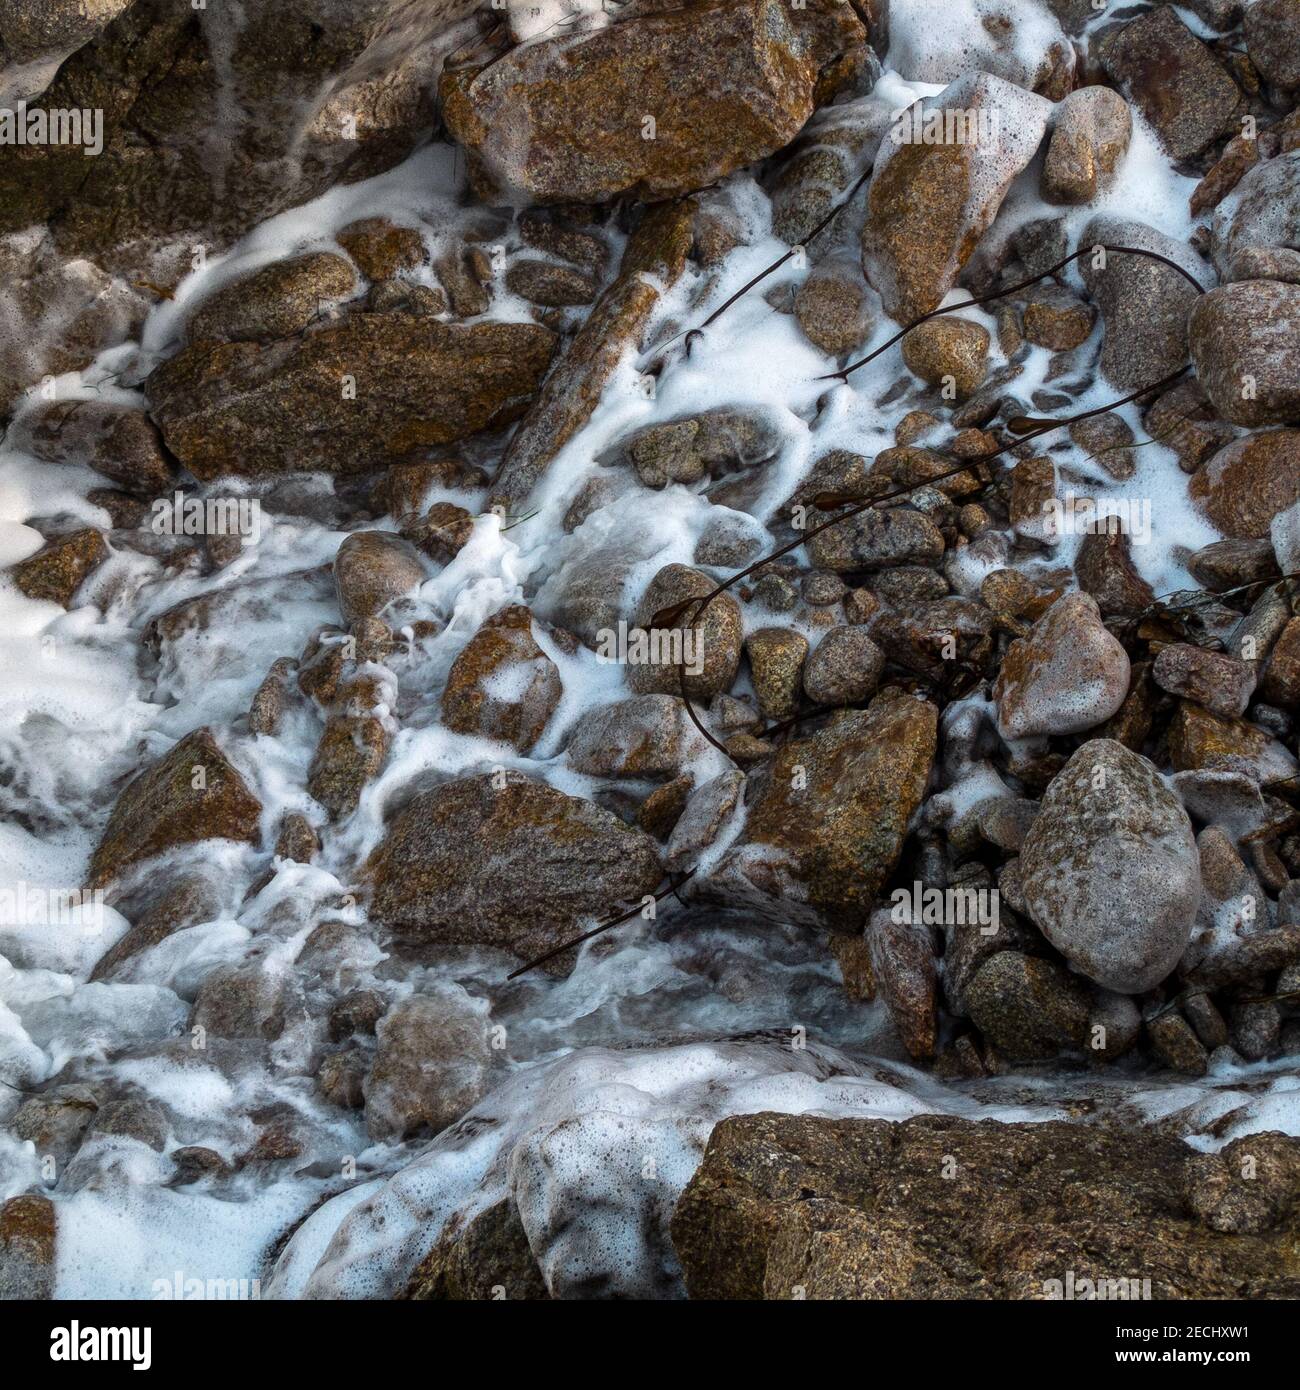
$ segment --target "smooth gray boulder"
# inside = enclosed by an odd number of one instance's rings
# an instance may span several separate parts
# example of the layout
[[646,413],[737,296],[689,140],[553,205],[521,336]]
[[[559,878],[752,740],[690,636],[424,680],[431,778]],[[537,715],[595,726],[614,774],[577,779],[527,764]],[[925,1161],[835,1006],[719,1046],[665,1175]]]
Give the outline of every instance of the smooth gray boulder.
[[1191,821],[1150,762],[1111,739],[1096,739],[1077,750],[1050,785],[1025,842],[1021,858],[1024,900],[1041,931],[1077,970],[1112,991],[1132,995],[1152,988],[1173,971],[1187,946],[1201,897],[1198,854]]

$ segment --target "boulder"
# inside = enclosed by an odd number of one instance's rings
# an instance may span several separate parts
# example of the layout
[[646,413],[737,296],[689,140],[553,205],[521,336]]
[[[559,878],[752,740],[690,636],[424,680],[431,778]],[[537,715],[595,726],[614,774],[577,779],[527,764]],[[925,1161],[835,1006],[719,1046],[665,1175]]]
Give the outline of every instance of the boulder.
[[1228,537],[1245,540],[1268,538],[1273,520],[1300,500],[1300,429],[1280,429],[1249,434],[1224,446],[1197,470],[1189,485],[1189,495],[1206,517]]
[[171,751],[131,781],[118,798],[90,862],[89,887],[102,887],[141,861],[181,845],[217,838],[257,844],[260,834],[261,804],[249,789],[242,776],[221,751],[209,728],[200,728],[181,739]]
[[816,0],[795,10],[774,0],[702,0],[683,8],[641,14],[576,35],[541,38],[494,55],[477,54],[444,70],[438,92],[450,133],[470,151],[481,184],[524,193],[531,202],[606,202],[623,195],[650,202],[697,190],[789,144],[820,103],[865,59],[866,32],[851,7]]
[[[1273,1133],[1240,1139],[1209,1181],[1205,1156],[1160,1130],[1057,1121],[1007,1124],[924,1114],[894,1122],[766,1113],[726,1118],[713,1129],[703,1161],[680,1198],[670,1226],[688,1292],[694,1299],[995,1299],[1294,1298],[1300,1283],[1294,1202],[1297,1140]],[[1230,1199],[1250,1205],[1253,1223],[1225,1221]],[[1272,1201],[1267,1215],[1255,1216],[1265,1192]],[[1244,1164],[1246,1154],[1268,1155],[1268,1163]]]
[[1104,987],[1122,994],[1136,994],[1155,987],[1175,968],[1186,949],[1201,897],[1199,859],[1190,819],[1150,762],[1110,739],[1096,739],[1079,748],[1049,785],[1021,853],[1023,896],[1038,927],[1075,968]]
[[339,609],[345,624],[350,626],[364,619],[374,618],[393,601],[417,588],[427,576],[425,567],[416,548],[401,537],[378,531],[360,531],[347,536],[336,551],[333,569]]
[[442,721],[454,731],[507,741],[523,754],[532,749],[561,699],[563,688],[558,669],[534,639],[532,613],[525,605],[510,605],[487,619],[453,662],[442,698]]
[[436,943],[473,944],[501,948],[524,958],[548,950],[581,931],[590,920],[614,915],[619,903],[634,902],[657,889],[662,874],[655,841],[595,805],[512,771],[458,778],[417,796],[397,813],[365,870],[373,889],[372,918],[406,937]]
[[1090,594],[1074,593],[1057,600],[1024,638],[1019,638],[1008,648],[992,693],[997,706],[998,728],[1004,739],[1079,732],[1095,727],[1116,713],[1128,692],[1131,665],[1126,651],[1102,623],[1097,602]]
[[450,982],[430,986],[426,991],[400,1000],[377,1022],[375,1059],[363,1083],[366,1125],[371,1138],[383,1142],[398,1142],[420,1131],[436,1134],[462,1116],[485,1092],[492,1057],[486,1005],[474,1000],[461,986]]
[[267,341],[299,334],[322,315],[332,303],[350,295],[358,285],[355,271],[345,258],[331,253],[318,252],[276,261],[222,286],[198,304],[187,319],[186,334],[190,343],[212,340],[233,341],[244,340]]
[[176,475],[162,448],[158,432],[144,412],[136,408],[91,400],[72,400],[46,403],[20,416],[5,439],[6,447],[19,449],[49,463],[85,465],[126,491],[142,497],[154,497],[172,484]]
[[930,703],[907,696],[878,697],[867,710],[844,711],[812,737],[790,741],[751,772],[745,794],[746,820],[739,836],[705,883],[692,888],[708,898],[736,904],[782,920],[797,920],[859,934],[901,852],[911,816],[924,795],[936,749],[938,713]]
[[1190,318],[1190,348],[1197,375],[1220,417],[1247,427],[1300,422],[1300,337],[1295,328],[1300,319],[1300,286],[1271,280],[1233,282],[1212,290],[1198,302]]
[[[1175,269],[1149,257],[1108,251],[1100,265],[1088,254],[1079,263],[1084,282],[1100,309],[1104,326],[1100,367],[1107,380],[1124,391],[1154,384],[1186,364],[1188,353],[1188,320],[1199,299],[1197,288]],[[1182,267],[1200,284],[1208,283],[1208,273],[1188,247],[1139,222],[1104,214],[1090,220],[1080,234],[1079,247],[1114,246],[1153,251]]]
[[[1029,163],[1042,140],[1052,108],[1049,102],[985,72],[971,72],[953,82],[937,96],[926,98],[909,110],[882,143],[867,193],[867,217],[862,234],[863,266],[869,281],[879,292],[888,316],[903,323],[937,308],[993,220],[1014,177]],[[925,142],[925,121],[973,126],[975,137]],[[911,138],[921,126],[921,139]]]
[[156,369],[144,384],[153,415],[171,452],[203,481],[227,474],[262,477],[293,471],[369,472],[421,446],[447,444],[518,419],[536,390],[555,348],[555,336],[541,325],[524,323],[443,324],[432,318],[358,313],[304,336],[268,342],[195,343]]
[[1119,94],[1103,86],[1087,86],[1072,93],[1059,104],[1053,117],[1052,132],[1041,176],[1041,193],[1048,202],[1069,205],[1090,203],[1112,179],[1129,146],[1133,121],[1127,104]]
[[1202,41],[1195,37],[1170,6],[1164,4],[1107,33],[1097,49],[1103,69],[1151,123],[1172,159],[1180,160],[1195,157],[1232,129],[1245,107],[1245,99],[1236,84]]

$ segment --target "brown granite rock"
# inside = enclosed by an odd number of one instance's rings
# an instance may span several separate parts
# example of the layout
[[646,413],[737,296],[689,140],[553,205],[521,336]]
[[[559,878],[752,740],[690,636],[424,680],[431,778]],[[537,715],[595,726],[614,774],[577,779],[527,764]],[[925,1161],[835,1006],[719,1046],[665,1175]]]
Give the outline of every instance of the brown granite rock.
[[358,283],[352,266],[340,255],[320,252],[276,261],[224,285],[199,303],[186,323],[187,340],[192,343],[208,340],[251,340],[266,341],[298,335],[333,303],[350,295]]
[[1254,433],[1227,444],[1206,461],[1190,480],[1189,495],[1211,522],[1228,537],[1242,539],[1262,539],[1269,535],[1272,519],[1300,499],[1300,429],[1281,429]]
[[258,843],[261,806],[238,772],[221,751],[209,730],[203,727],[182,738],[169,753],[139,774],[120,794],[90,863],[89,887],[101,887],[138,862],[177,846],[214,838]]
[[634,904],[657,889],[662,872],[655,842],[598,806],[513,772],[460,777],[419,795],[397,813],[365,871],[374,888],[371,916],[405,936],[437,943],[481,944],[526,957],[552,948],[626,900]]
[[813,737],[789,741],[751,773],[745,796],[747,815],[742,834],[698,892],[786,920],[810,921],[838,931],[859,933],[900,853],[910,819],[923,796],[936,748],[937,713],[933,704],[910,697],[878,698],[867,710],[844,711]]
[[[894,1122],[761,1113],[725,1119],[713,1131],[701,1165],[677,1204],[670,1229],[689,1295],[697,1299],[835,1299],[1290,1298],[1300,1285],[1294,1204],[1281,1204],[1268,1230],[1223,1232],[1218,1202],[1183,1198],[1205,1157],[1155,1128],[1126,1128],[1057,1121],[1009,1124],[926,1115]],[[1295,1140],[1269,1134],[1239,1141],[1244,1153],[1276,1144],[1287,1156],[1285,1170],[1268,1185],[1277,1192],[1294,1185]]]
[[66,608],[71,605],[77,591],[88,575],[108,558],[109,550],[102,532],[94,528],[83,528],[57,538],[28,558],[13,566],[10,572],[18,589],[29,598],[56,603]]
[[358,313],[302,337],[268,342],[196,343],[157,368],[144,384],[153,415],[171,452],[204,481],[225,474],[261,477],[292,471],[367,472],[420,446],[446,444],[518,419],[535,392],[555,348],[554,334],[539,325],[520,323],[447,324],[414,316]]
[[461,651],[450,669],[442,700],[442,721],[454,731],[503,740],[525,754],[533,748],[564,693],[557,666],[534,640],[532,612],[525,605],[510,605],[488,618]]
[[524,192],[532,202],[606,202],[623,195],[650,202],[696,190],[789,144],[812,113],[865,57],[866,32],[851,8],[816,0],[795,11],[772,0],[701,0],[687,8],[639,14],[576,36],[545,37],[489,57],[477,53],[445,70],[438,91],[449,132],[470,151],[481,182]]

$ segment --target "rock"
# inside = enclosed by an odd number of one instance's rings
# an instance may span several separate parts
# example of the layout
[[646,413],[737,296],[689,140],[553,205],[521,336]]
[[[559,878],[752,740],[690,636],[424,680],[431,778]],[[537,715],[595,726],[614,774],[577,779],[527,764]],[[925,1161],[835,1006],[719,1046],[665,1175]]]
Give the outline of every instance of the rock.
[[461,986],[448,982],[429,987],[426,992],[398,1001],[376,1024],[376,1057],[363,1085],[367,1129],[373,1140],[397,1143],[423,1130],[436,1134],[461,1117],[486,1092],[491,1060],[487,1006],[472,999]]
[[1092,740],[1077,750],[1049,786],[1020,856],[1024,898],[1038,927],[1075,968],[1107,989],[1123,994],[1140,993],[1157,985],[1174,969],[1187,946],[1200,899],[1199,859],[1189,817],[1149,762],[1111,739]]
[[1300,13],[1294,0],[1258,0],[1246,9],[1243,22],[1247,52],[1254,67],[1271,84],[1287,91],[1300,86]]
[[371,282],[387,281],[403,270],[416,268],[427,259],[427,250],[419,228],[397,225],[381,217],[371,217],[351,223],[336,234],[336,240]]
[[327,721],[308,772],[307,787],[308,793],[337,819],[348,816],[356,809],[365,786],[375,778],[384,765],[389,747],[389,731],[383,719],[372,713],[357,714],[333,714]]
[[970,72],[956,80],[936,96],[924,99],[901,119],[905,126],[918,122],[963,120],[963,127],[985,120],[992,129],[977,140],[936,142],[888,139],[883,143],[867,193],[868,216],[862,234],[863,265],[870,283],[880,292],[886,313],[901,324],[937,308],[996,214],[1013,179],[1029,163],[1043,137],[1052,108],[1048,102],[984,72]]
[[809,921],[838,931],[859,932],[900,853],[912,813],[920,805],[936,749],[937,713],[931,704],[907,696],[886,700],[879,696],[867,711],[844,711],[832,723],[809,738],[787,742],[751,773],[745,796],[747,815],[742,832],[705,884],[692,889],[785,920]]
[[[1089,254],[1080,261],[1081,274],[1102,315],[1104,327],[1100,366],[1107,380],[1124,391],[1155,384],[1186,364],[1188,353],[1188,320],[1198,301],[1198,289],[1174,268],[1145,256],[1109,251],[1100,267]],[[1103,245],[1153,251],[1182,267],[1199,283],[1205,283],[1205,273],[1188,247],[1138,222],[1105,215],[1091,219],[1080,234],[1080,247]]]
[[884,665],[884,654],[870,636],[866,625],[851,625],[830,629],[805,662],[803,675],[804,689],[809,699],[818,705],[839,706],[862,703],[875,693]]
[[794,314],[806,337],[828,355],[838,358],[855,350],[870,337],[876,318],[870,290],[863,278],[860,267],[849,257],[840,255],[826,258],[817,265],[801,285],[794,302]]
[[512,772],[462,777],[420,795],[397,812],[365,873],[374,885],[371,917],[409,937],[431,942],[491,945],[525,958],[550,949],[579,932],[587,918],[606,917],[619,902],[634,902],[657,889],[661,875],[657,848],[649,836],[630,828],[598,806]]
[[1268,703],[1289,708],[1300,706],[1300,618],[1290,618],[1272,650],[1260,684],[1260,694]]
[[745,641],[745,651],[750,663],[751,675],[760,709],[767,720],[777,721],[789,718],[798,710],[803,664],[809,649],[809,643],[802,634],[786,628],[764,628],[750,634]]
[[320,849],[320,839],[315,829],[304,814],[297,812],[288,812],[282,820],[275,847],[275,855],[299,863],[310,863]]
[[912,329],[902,341],[902,356],[907,367],[922,380],[952,390],[958,400],[968,398],[982,382],[986,373],[990,334],[980,324],[951,317],[943,317],[930,320]]
[[1292,284],[1300,284],[1300,251],[1282,247],[1248,247],[1233,256],[1222,276],[1223,283],[1259,280],[1277,280]]
[[1244,131],[1227,142],[1221,155],[1194,190],[1189,201],[1189,209],[1194,216],[1198,216],[1217,207],[1233,190],[1260,158],[1260,142],[1252,132],[1249,139]]
[[463,508],[448,502],[440,502],[432,505],[424,515],[409,521],[402,527],[402,536],[438,565],[448,565],[470,540],[474,529],[474,518]]
[[598,278],[604,275],[609,261],[609,248],[599,236],[563,225],[562,221],[552,220],[536,211],[521,213],[517,223],[519,232],[524,244],[576,266]]
[[322,252],[276,261],[225,285],[200,302],[187,321],[186,334],[189,343],[211,340],[237,341],[242,340],[268,341],[295,336],[321,317],[330,305],[349,296],[356,290],[357,280],[352,266],[341,256]]
[[552,357],[556,337],[541,325],[521,323],[446,324],[412,316],[356,313],[307,335],[268,343],[195,343],[153,371],[143,387],[169,450],[202,481],[226,474],[263,477],[294,471],[345,473],[367,472],[420,446],[446,444],[510,423],[523,413]]
[[1117,614],[1131,615],[1143,612],[1155,599],[1154,591],[1141,577],[1132,560],[1128,537],[1122,530],[1109,530],[1092,531],[1084,537],[1076,557],[1075,570],[1081,589],[1096,600],[1101,613],[1105,616]]
[[1049,285],[1032,288],[1025,296],[1023,311],[1023,334],[1025,341],[1058,352],[1070,351],[1084,343],[1092,333],[1095,320],[1095,310],[1060,285]]
[[1300,285],[1260,280],[1223,285],[1203,296],[1190,317],[1190,347],[1197,374],[1218,414],[1232,423],[1251,427],[1300,421],[1300,341],[1294,327],[1300,316]]
[[487,313],[492,305],[491,266],[480,261],[475,249],[454,245],[437,258],[434,268],[456,318],[463,319],[473,318]]
[[1175,1010],[1168,1010],[1147,1021],[1146,1026],[1148,1039],[1153,1050],[1164,1064],[1176,1072],[1192,1076],[1204,1076],[1208,1068],[1208,1055],[1187,1021]]
[[761,412],[747,412],[726,407],[649,426],[630,435],[622,444],[622,453],[635,469],[639,479],[646,487],[661,488],[671,483],[693,484],[711,475],[717,478],[733,471],[749,469],[773,456],[781,446],[781,432],[770,418]]
[[15,448],[48,462],[82,464],[103,475],[128,492],[150,498],[167,489],[175,478],[174,470],[163,453],[158,433],[143,410],[91,400],[54,401],[24,413],[15,423],[5,441],[6,447]]
[[[446,48],[442,31],[472,7],[457,0],[437,0],[414,8],[397,0],[370,0],[335,16],[317,0],[248,0],[227,44],[213,44],[192,10],[163,0],[135,0],[62,64],[40,101],[48,110],[102,112],[104,150],[91,160],[79,145],[13,146],[0,151],[0,225],[5,231],[48,221],[65,255],[125,260],[131,255],[137,272],[161,241],[205,245],[210,253],[281,210],[307,202],[337,182],[367,177],[403,160],[436,121],[430,89]],[[227,99],[238,104],[238,121],[214,123],[214,102]]]
[[[93,38],[129,4],[132,0],[49,0],[37,9],[16,0],[3,0],[0,4],[0,52],[5,63],[28,64],[40,59],[60,60]],[[38,93],[24,93],[29,99]]]
[[340,613],[348,626],[379,614],[394,600],[407,594],[424,582],[428,574],[416,548],[403,538],[381,531],[360,531],[347,536],[339,547],[334,560],[334,575]]
[[280,726],[289,692],[289,682],[296,672],[296,662],[289,658],[278,658],[272,665],[250,702],[248,718],[249,731],[254,734],[275,734]]
[[638,808],[636,820],[638,827],[660,841],[666,841],[685,810],[694,782],[693,776],[687,772],[652,790]]
[[1086,990],[1073,976],[1052,962],[1005,950],[990,956],[976,971],[965,991],[970,1018],[997,1050],[1012,1061],[1029,1062],[1054,1058],[1061,1049],[1082,1050],[1089,1025],[1089,1002]]
[[93,1092],[86,1086],[76,1084],[59,1086],[24,1100],[13,1116],[11,1123],[13,1134],[19,1141],[29,1141],[34,1145],[37,1158],[53,1157],[58,1170],[64,1169],[75,1154],[99,1107]]
[[1081,732],[1105,721],[1119,709],[1129,688],[1130,664],[1126,651],[1102,624],[1097,601],[1087,594],[1071,594],[1057,600],[1024,638],[1016,639],[1008,649],[992,692],[998,711],[998,731],[1007,739]]
[[421,1261],[401,1297],[419,1301],[513,1300],[534,1301],[551,1298],[544,1278],[533,1255],[514,1200],[507,1197],[468,1217],[458,1212],[447,1223],[431,1251]]
[[586,305],[594,302],[600,287],[595,280],[580,271],[539,259],[525,258],[516,261],[507,271],[506,283],[509,290],[532,303],[544,306],[559,307]]
[[943,557],[945,539],[935,523],[922,512],[906,507],[883,508],[871,507],[843,522],[811,536],[807,543],[809,557],[816,567],[837,572],[877,569],[898,564],[935,564]]
[[701,854],[712,846],[739,803],[745,784],[745,775],[736,767],[706,782],[692,793],[673,829],[668,844],[665,861],[670,873],[685,872],[692,868]]
[[[676,564],[663,567],[652,579],[635,610],[632,630],[660,634],[660,651],[673,659],[628,666],[629,683],[638,694],[658,693],[679,694],[683,688],[691,699],[704,702],[730,687],[737,671],[741,652],[741,620],[739,606],[728,593],[713,599],[698,620],[689,608],[670,626],[654,629],[649,626],[655,615],[711,593],[717,585],[700,571]],[[684,679],[678,663],[686,669]],[[680,639],[669,636],[680,632]]]
[[692,244],[694,204],[688,199],[651,207],[625,246],[617,277],[598,299],[512,437],[493,487],[492,503],[504,506],[507,512],[520,512],[541,475],[566,443],[585,425],[600,400],[604,387],[630,346],[636,350],[662,294],[679,279]]
[[1116,92],[1101,86],[1086,86],[1065,97],[1056,110],[1041,179],[1043,199],[1051,203],[1071,205],[1091,202],[1110,182],[1128,149],[1133,122],[1127,103]]
[[54,539],[33,555],[13,566],[10,572],[18,589],[29,598],[58,604],[65,608],[70,607],[78,590],[89,574],[107,560],[110,552],[102,532],[94,528],[84,528]]
[[1119,86],[1153,126],[1172,159],[1181,160],[1198,155],[1231,129],[1246,106],[1240,90],[1203,42],[1195,37],[1169,6],[1161,6],[1104,35],[1097,52],[1106,74]]
[[358,1110],[364,1107],[364,1081],[369,1069],[369,1060],[358,1046],[327,1055],[322,1060],[316,1074],[318,1087],[322,1095],[329,1103],[348,1110]]
[[837,102],[816,112],[780,167],[771,189],[773,234],[792,246],[803,244],[868,168],[895,117],[893,104],[874,92],[856,100]]
[[818,0],[795,12],[771,0],[723,4],[708,0],[683,11],[650,12],[573,36],[538,39],[500,54],[485,64],[481,56],[445,69],[438,90],[448,130],[469,152],[483,182],[525,193],[529,202],[606,202],[625,194],[642,201],[657,201],[699,189],[789,144],[813,112],[860,63],[867,33],[851,10]]
[[1203,770],[1239,773],[1261,783],[1290,777],[1295,771],[1295,761],[1283,745],[1255,725],[1216,714],[1196,703],[1184,700],[1180,702],[1169,729],[1170,758],[1176,771]]
[[677,776],[700,742],[680,697],[667,694],[649,694],[619,701],[586,715],[566,751],[567,762],[578,772],[597,777],[671,778]]
[[1215,1153],[1200,1154],[1187,1161],[1182,1174],[1183,1197],[1189,1211],[1207,1228],[1230,1236],[1261,1235],[1275,1227],[1292,1213],[1300,1170],[1292,1139],[1276,1130],[1242,1136]]
[[1300,923],[1253,931],[1252,935],[1230,938],[1223,946],[1215,947],[1184,976],[1189,986],[1218,989],[1224,986],[1246,983],[1275,973],[1300,960]]
[[1280,573],[1271,542],[1265,538],[1252,539],[1230,539],[1211,543],[1195,553],[1188,562],[1189,573],[1206,589],[1217,594],[1243,585],[1277,578]]
[[522,754],[532,750],[561,699],[563,687],[557,666],[534,640],[532,612],[524,605],[511,605],[486,620],[453,662],[442,700],[443,722],[454,731],[509,742]]
[[[725,1119],[714,1128],[702,1161],[673,1213],[670,1233],[692,1299],[984,1299],[1289,1297],[1299,1273],[1293,1247],[1294,1207],[1268,1235],[1228,1234],[1209,1228],[1184,1204],[1184,1190],[1204,1157],[1154,1127],[1128,1128],[1059,1121],[1007,1124],[925,1115],[896,1122],[759,1113]],[[1265,1153],[1262,1140],[1293,1156],[1296,1140],[1251,1135],[1240,1147]],[[1284,1171],[1280,1162],[1268,1185],[1280,1193]]]
[[1204,463],[1191,480],[1188,494],[1213,524],[1227,536],[1240,539],[1262,539],[1269,536],[1273,519],[1300,500],[1300,429],[1279,429],[1248,435],[1227,444]]
[[196,873],[163,880],[162,885],[154,885],[141,906],[130,909],[131,927],[98,961],[90,975],[91,982],[115,978],[126,963],[181,929],[214,919],[220,914],[222,906],[221,894],[210,875]]
[[285,984],[255,961],[242,964],[216,967],[208,973],[198,991],[190,1018],[190,1026],[218,1038],[246,1038],[272,1040],[280,1036],[284,1026]]
[[1184,471],[1192,472],[1211,454],[1237,436],[1233,426],[1218,420],[1201,384],[1193,378],[1186,378],[1160,395],[1147,411],[1144,420],[1148,434],[1175,452]]
[[965,668],[983,669],[991,654],[993,619],[981,605],[957,595],[929,600],[910,600],[900,604],[894,611],[882,613],[872,624],[872,636],[889,661],[944,686]]
[[933,1058],[937,1049],[938,1026],[938,987],[936,965],[928,928],[918,924],[896,921],[888,908],[871,915],[867,931],[873,979],[888,1008],[891,1019],[909,1055],[917,1059]]
[[1156,657],[1152,670],[1155,683],[1172,694],[1197,701],[1216,713],[1234,718],[1244,714],[1256,685],[1256,672],[1249,663],[1187,643],[1175,643],[1163,648]]
[[[1223,280],[1290,279],[1290,275],[1251,275],[1238,273],[1250,265],[1249,253],[1282,258],[1284,264],[1291,263],[1286,251],[1300,247],[1300,150],[1296,150],[1262,161],[1245,172],[1235,190],[1236,196],[1218,210],[1211,227],[1211,251]],[[1272,269],[1266,262],[1260,269]]]
[[210,730],[202,727],[181,739],[170,752],[136,777],[120,794],[90,863],[90,887],[102,887],[137,863],[178,846],[218,838],[257,844],[260,834],[261,803],[252,794],[240,774],[220,750]]
[[171,1131],[165,1109],[159,1104],[141,1096],[131,1095],[111,1102],[101,1107],[95,1115],[89,1137],[104,1135],[131,1139],[161,1153],[165,1148]]
[[37,1193],[28,1193],[10,1197],[0,1205],[0,1301],[48,1300],[54,1297],[56,1272],[55,1266],[57,1231],[56,1208],[47,1196]]

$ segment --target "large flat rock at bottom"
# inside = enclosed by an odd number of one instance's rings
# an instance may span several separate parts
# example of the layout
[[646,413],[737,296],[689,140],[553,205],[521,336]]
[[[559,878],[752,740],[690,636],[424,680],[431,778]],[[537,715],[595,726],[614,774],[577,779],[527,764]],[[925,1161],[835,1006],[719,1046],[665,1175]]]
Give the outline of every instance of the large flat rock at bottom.
[[[1236,1140],[1226,1158],[1196,1153],[1180,1140],[1149,1131],[1060,1122],[1013,1124],[924,1115],[896,1123],[761,1113],[726,1119],[714,1129],[700,1167],[680,1198],[670,1228],[690,1296],[702,1299],[1013,1299],[1088,1298],[1088,1280],[1107,1298],[1295,1298],[1300,1292],[1300,1216],[1290,1200],[1300,1162],[1300,1141],[1272,1133]],[[1240,1177],[1250,1156],[1255,1179]]]
[[254,342],[196,343],[156,369],[144,386],[153,415],[171,452],[201,480],[227,475],[268,476],[292,471],[369,472],[421,446],[450,444],[484,429],[502,427],[522,415],[551,361],[556,336],[540,325],[520,323],[447,324],[403,315],[357,313],[337,325],[263,345]]
[[462,777],[416,797],[398,812],[365,871],[375,887],[370,916],[406,937],[427,942],[494,946],[524,957],[541,953],[580,933],[594,919],[617,915],[619,903],[634,904],[657,888],[662,875],[655,841],[594,804],[513,772]]

